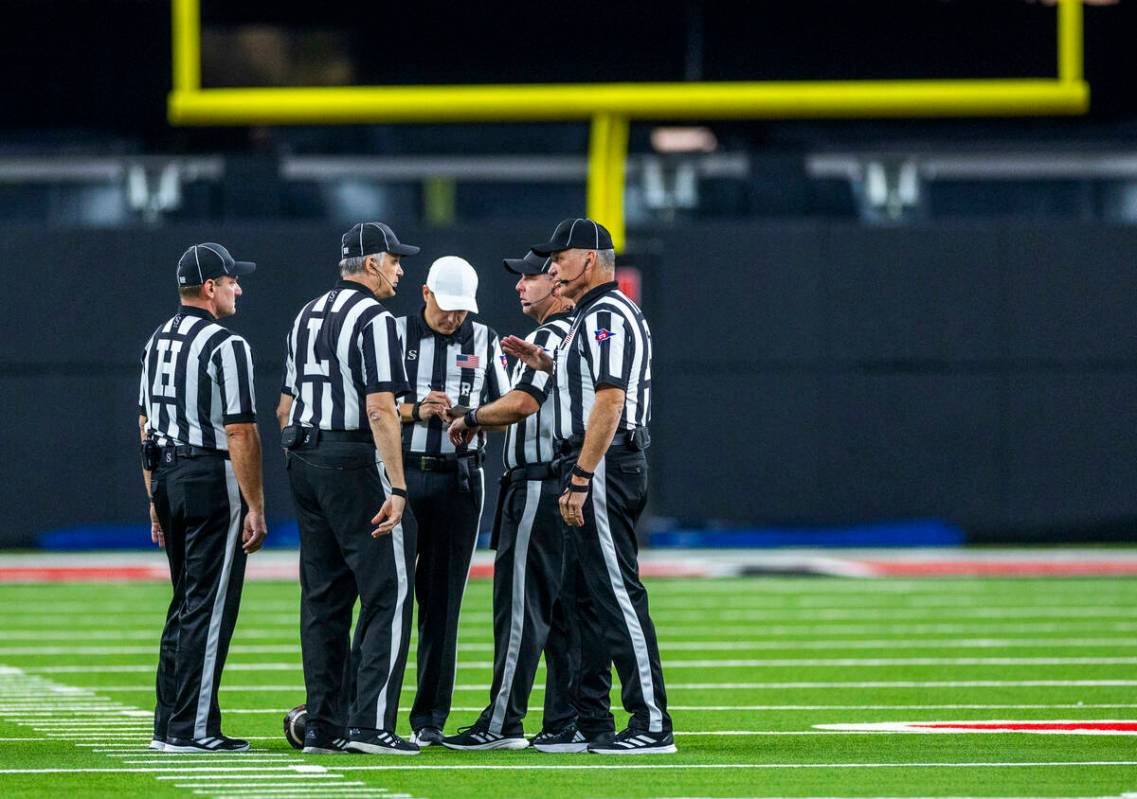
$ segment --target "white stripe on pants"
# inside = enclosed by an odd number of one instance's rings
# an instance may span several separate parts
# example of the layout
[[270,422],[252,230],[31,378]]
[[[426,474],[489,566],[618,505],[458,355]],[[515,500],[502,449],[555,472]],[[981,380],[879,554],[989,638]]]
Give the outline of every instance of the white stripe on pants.
[[[388,689],[397,662],[402,641],[403,609],[409,595],[402,522],[394,527],[389,535],[392,545],[392,551],[397,582],[397,590],[396,603],[392,618],[390,639],[391,643],[387,676],[377,698],[375,729],[387,729],[385,722]],[[389,498],[391,489],[390,481],[382,462],[377,462],[377,468],[385,494]]]
[[220,631],[223,619],[229,581],[242,519],[242,504],[239,486],[230,460],[225,460],[224,465],[230,518],[223,564],[219,577],[208,629],[195,721],[194,738],[199,739],[206,737],[212,696]]
[[626,589],[618,561],[612,536],[607,509],[606,472],[606,461],[602,458],[595,470],[595,475],[592,481],[592,501],[599,541],[612,588],[622,613],[635,656],[642,695],[649,712],[649,723],[648,732],[662,732],[662,714],[655,700],[652,676],[646,641],[640,621]]
[[526,569],[530,538],[539,503],[541,499],[542,482],[535,480],[525,481],[526,491],[525,505],[514,543],[511,607],[511,626],[503,675],[488,730],[500,736],[515,675],[525,620],[525,592]]

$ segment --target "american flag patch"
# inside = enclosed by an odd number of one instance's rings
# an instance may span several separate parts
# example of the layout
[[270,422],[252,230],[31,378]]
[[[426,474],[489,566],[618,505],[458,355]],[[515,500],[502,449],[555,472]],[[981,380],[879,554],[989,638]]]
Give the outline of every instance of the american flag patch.
[[499,357],[502,367],[508,369],[508,360],[506,355],[502,354]]
[[609,340],[614,334],[611,330],[602,328],[595,331],[594,335],[597,342],[604,342]]
[[455,357],[455,363],[460,368],[478,368],[480,365],[480,356],[471,354],[458,353]]

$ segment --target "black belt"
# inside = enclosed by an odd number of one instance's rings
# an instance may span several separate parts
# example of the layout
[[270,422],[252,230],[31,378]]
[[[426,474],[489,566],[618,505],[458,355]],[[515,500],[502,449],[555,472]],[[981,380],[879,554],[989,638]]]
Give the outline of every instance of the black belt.
[[220,457],[228,460],[230,456],[228,451],[216,449],[199,447],[191,445],[166,445],[161,447],[161,464],[170,464],[176,462],[179,458],[192,459],[203,457]]
[[320,440],[334,442],[373,443],[373,437],[370,430],[359,429],[355,430],[321,430],[319,433]]
[[424,471],[441,472],[453,472],[459,470],[459,460],[478,467],[484,462],[485,456],[481,449],[461,455],[454,454],[442,455],[426,455],[408,452],[404,452],[404,465]]
[[[647,428],[637,428],[633,430],[617,431],[608,450],[617,450],[640,451],[647,449],[651,442],[651,437]],[[577,453],[583,448],[584,436],[573,436],[566,439],[556,439],[554,443],[556,451],[561,455],[569,455]]]
[[501,480],[502,486],[504,487],[516,482],[529,481],[543,481],[559,477],[559,466],[554,463],[536,463],[512,468],[503,473]]

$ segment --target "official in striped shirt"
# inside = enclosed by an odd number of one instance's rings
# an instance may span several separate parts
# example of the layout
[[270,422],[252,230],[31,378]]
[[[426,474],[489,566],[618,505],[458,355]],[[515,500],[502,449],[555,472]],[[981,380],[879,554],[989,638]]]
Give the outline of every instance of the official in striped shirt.
[[655,630],[648,611],[647,593],[639,578],[634,527],[646,504],[648,425],[650,418],[652,345],[650,329],[641,310],[617,288],[612,238],[603,226],[588,218],[570,218],[558,224],[550,241],[532,247],[535,252],[552,256],[551,273],[559,283],[561,296],[574,302],[577,310],[571,327],[550,358],[532,344],[511,336],[505,342],[506,351],[537,367],[554,369],[556,384],[556,433],[563,456],[565,489],[559,501],[563,520],[577,533],[582,570],[601,617],[609,649],[621,679],[624,707],[631,715],[626,729],[609,742],[590,744],[589,751],[604,754],[670,753],[675,751]]
[[445,434],[454,415],[501,397],[509,384],[497,334],[484,323],[468,315],[477,312],[477,273],[466,260],[450,255],[433,262],[422,290],[424,304],[419,314],[398,318],[398,328],[404,347],[404,362],[411,390],[400,407],[409,496],[417,531],[418,555],[415,582],[418,605],[417,691],[410,716],[415,741],[425,747],[439,742],[450,710],[455,676],[458,617],[479,528],[484,494],[482,463],[484,455],[482,437],[456,447]]
[[[300,528],[301,640],[308,716],[303,751],[314,755],[344,751],[383,754],[418,754],[418,747],[394,733],[410,635],[415,547],[414,532],[403,527],[406,498],[397,403],[408,389],[395,319],[380,301],[394,295],[402,274],[401,257],[418,253],[420,248],[400,243],[391,227],[376,221],[356,225],[341,238],[340,281],[304,306],[296,318],[286,340],[285,379],[277,411]],[[350,652],[348,636],[357,597],[360,608]]]
[[[575,604],[575,547],[570,537],[566,538],[558,506],[560,482],[553,432],[554,413],[550,375],[518,361],[513,368],[512,389],[501,399],[473,410],[451,424],[449,436],[459,444],[484,427],[506,426],[505,467],[494,526],[494,663],[489,705],[471,728],[443,740],[448,748],[470,750],[526,748],[523,723],[543,647],[548,667],[544,728],[533,741],[534,748],[547,752],[582,752],[591,740],[614,732],[609,711],[610,666],[592,614],[578,621]],[[530,252],[522,259],[505,259],[505,269],[520,277],[515,286],[523,312],[540,325],[524,339],[547,352],[553,352],[569,329],[573,309],[558,295],[556,284],[547,271],[552,259]],[[590,701],[579,702],[581,655],[589,671],[583,682]],[[587,627],[588,649],[582,652],[580,627]],[[562,593],[562,578],[573,584]]]
[[255,271],[254,263],[235,260],[224,246],[210,242],[189,247],[178,262],[177,279],[181,303],[176,314],[153,333],[143,350],[139,402],[144,477],[150,499],[151,539],[166,550],[173,590],[160,643],[153,739],[149,748],[169,752],[234,752],[249,749],[248,742],[223,735],[217,695],[230,640],[237,618],[247,555],[259,549],[266,534],[260,440],[256,424],[252,358],[247,341],[217,322],[235,313],[237,298],[243,294],[237,278]]

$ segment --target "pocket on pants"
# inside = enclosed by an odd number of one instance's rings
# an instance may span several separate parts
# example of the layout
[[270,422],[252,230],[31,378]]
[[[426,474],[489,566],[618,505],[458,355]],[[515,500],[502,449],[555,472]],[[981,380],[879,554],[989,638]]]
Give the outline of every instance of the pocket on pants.
[[224,509],[228,499],[227,494],[222,492],[223,486],[218,486],[213,481],[192,480],[186,482],[183,488],[185,505],[185,514],[188,519],[205,519]]

